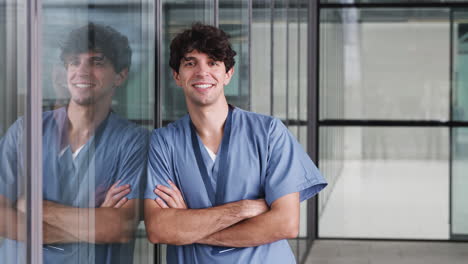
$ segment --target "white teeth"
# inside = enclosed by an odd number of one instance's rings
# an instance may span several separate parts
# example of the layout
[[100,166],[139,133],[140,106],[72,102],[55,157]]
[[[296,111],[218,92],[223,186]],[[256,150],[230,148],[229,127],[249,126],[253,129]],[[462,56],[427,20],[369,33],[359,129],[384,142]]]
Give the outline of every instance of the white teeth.
[[92,86],[91,84],[75,84],[76,87],[81,88],[88,88]]
[[194,85],[195,88],[204,89],[206,89],[212,87],[212,84],[200,84],[198,85]]

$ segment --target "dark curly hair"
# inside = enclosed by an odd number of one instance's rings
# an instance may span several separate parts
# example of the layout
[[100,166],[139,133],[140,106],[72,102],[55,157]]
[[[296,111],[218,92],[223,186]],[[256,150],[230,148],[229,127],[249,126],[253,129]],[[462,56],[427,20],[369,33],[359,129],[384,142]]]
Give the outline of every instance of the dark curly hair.
[[113,65],[115,72],[119,73],[125,68],[129,69],[131,64],[131,59],[132,51],[129,45],[128,38],[120,33],[110,26],[106,26],[89,22],[88,24],[76,29],[72,30],[62,45],[60,58],[66,67],[66,60],[68,56],[87,52],[91,51],[96,52],[101,52]]
[[235,61],[234,57],[236,53],[231,47],[229,40],[230,36],[222,30],[212,26],[199,23],[194,23],[191,28],[179,33],[172,41],[170,47],[170,56],[169,63],[171,68],[178,73],[182,58],[188,53],[192,52],[194,50],[207,54],[208,56],[216,61],[223,61],[226,68],[226,72],[230,70],[234,65]]

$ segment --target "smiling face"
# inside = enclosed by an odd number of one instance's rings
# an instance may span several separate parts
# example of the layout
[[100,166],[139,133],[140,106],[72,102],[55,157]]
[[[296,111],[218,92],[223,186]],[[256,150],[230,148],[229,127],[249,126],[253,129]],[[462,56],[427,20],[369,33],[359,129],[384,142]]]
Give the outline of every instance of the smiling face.
[[67,82],[71,97],[72,102],[83,106],[106,102],[110,103],[116,87],[120,86],[125,80],[128,73],[127,69],[122,70],[120,73],[116,73],[112,64],[102,53],[96,52],[87,52],[68,56],[65,61],[67,70]]
[[232,67],[227,73],[224,62],[220,61],[215,61],[206,54],[195,50],[187,54],[182,58],[178,74],[173,70],[173,76],[177,85],[183,88],[186,100],[188,106],[206,106],[211,105],[225,101],[224,92],[224,86],[228,84],[234,71]]

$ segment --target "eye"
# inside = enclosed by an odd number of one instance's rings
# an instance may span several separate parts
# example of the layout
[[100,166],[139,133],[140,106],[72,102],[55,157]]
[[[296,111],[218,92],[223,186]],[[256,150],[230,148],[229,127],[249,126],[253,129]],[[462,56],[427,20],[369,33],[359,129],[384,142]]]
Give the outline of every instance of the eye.
[[92,58],[91,62],[93,66],[104,66],[105,64],[105,59],[102,57],[96,57]]
[[219,64],[220,63],[216,61],[213,61],[209,62],[209,65],[212,66],[218,66]]
[[192,61],[188,61],[184,63],[184,67],[185,66],[189,67],[194,65],[194,62]]
[[68,59],[67,65],[70,66],[79,66],[80,62],[78,59],[70,59],[69,61]]
[[103,61],[99,61],[95,60],[93,63],[94,66],[103,66],[104,64],[104,62]]

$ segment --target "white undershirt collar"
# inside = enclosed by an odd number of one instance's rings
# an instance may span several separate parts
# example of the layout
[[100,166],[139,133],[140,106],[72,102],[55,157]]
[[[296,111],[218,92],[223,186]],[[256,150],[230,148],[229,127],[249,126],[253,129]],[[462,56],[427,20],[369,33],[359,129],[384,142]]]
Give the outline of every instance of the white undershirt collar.
[[217,155],[212,151],[205,145],[204,146],[207,151],[209,155],[213,162],[214,161],[215,161]]

